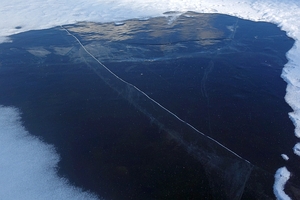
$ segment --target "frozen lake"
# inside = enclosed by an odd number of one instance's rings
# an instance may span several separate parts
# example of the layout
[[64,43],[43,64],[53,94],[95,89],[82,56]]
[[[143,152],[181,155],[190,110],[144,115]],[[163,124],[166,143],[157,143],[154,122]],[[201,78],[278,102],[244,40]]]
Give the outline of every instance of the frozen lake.
[[[0,105],[17,107],[20,111],[23,125],[29,132],[48,144],[52,144],[60,157],[57,169],[60,177],[66,178],[72,184],[105,199],[202,199],[207,198],[226,199],[273,198],[274,172],[284,164],[294,175],[290,180],[291,185],[297,185],[298,170],[297,165],[298,159],[291,148],[296,140],[292,134],[294,127],[287,114],[292,111],[284,100],[286,83],[280,76],[284,65],[287,61],[285,55],[295,42],[274,24],[248,21],[225,15],[169,12],[166,16],[142,20],[130,20],[117,23],[99,23],[83,22],[45,30],[30,31],[11,36],[13,42],[0,44],[0,94]],[[292,197],[296,195],[295,190],[287,184],[287,193]],[[288,165],[279,155],[283,153],[289,155]],[[9,145],[15,145],[14,140]]]

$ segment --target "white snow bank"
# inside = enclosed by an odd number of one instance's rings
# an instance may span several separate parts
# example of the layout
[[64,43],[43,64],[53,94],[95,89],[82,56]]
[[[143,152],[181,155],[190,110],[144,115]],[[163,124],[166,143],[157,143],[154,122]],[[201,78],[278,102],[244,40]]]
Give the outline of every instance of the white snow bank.
[[68,200],[97,199],[97,197],[89,193],[81,191],[81,190],[70,185],[67,180],[60,178],[56,175],[56,168],[59,158],[53,147],[44,143],[35,137],[30,135],[29,134],[20,123],[20,115],[17,109],[6,107],[0,107],[0,167],[0,199],[11,200],[32,200],[61,199]]

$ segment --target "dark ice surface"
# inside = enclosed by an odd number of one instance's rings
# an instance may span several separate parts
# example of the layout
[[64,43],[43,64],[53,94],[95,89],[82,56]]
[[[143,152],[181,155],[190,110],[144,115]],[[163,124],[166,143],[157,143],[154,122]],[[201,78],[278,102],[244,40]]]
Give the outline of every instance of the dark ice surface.
[[[279,154],[285,153],[290,156],[290,169],[297,171],[297,159],[293,154],[291,148],[294,144],[293,125],[287,116],[291,109],[284,100],[286,84],[280,77],[284,65],[287,61],[285,54],[292,46],[294,41],[273,24],[243,20],[225,15],[188,13],[181,14],[169,12],[165,16],[146,20],[129,20],[122,24],[108,23],[104,24],[84,22],[46,30],[26,32],[12,36],[13,42],[0,44],[0,105],[18,107],[21,111],[24,125],[31,134],[39,136],[43,141],[54,145],[61,158],[58,168],[59,175],[68,179],[73,184],[107,199],[274,199],[272,192],[275,171],[286,164]],[[77,37],[89,54],[83,48],[66,30]],[[290,196],[296,195],[297,190],[287,190]],[[299,183],[291,181],[292,188]]]

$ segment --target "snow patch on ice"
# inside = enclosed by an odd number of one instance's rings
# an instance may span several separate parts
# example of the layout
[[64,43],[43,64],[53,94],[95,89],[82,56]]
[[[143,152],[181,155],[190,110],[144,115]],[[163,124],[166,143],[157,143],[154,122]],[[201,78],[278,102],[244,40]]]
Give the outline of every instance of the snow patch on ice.
[[285,154],[281,154],[281,157],[285,160],[289,160],[289,157]]
[[295,144],[295,145],[293,149],[295,154],[299,156],[300,156],[300,143],[299,143]]
[[291,199],[284,191],[284,187],[287,181],[288,181],[290,177],[290,173],[287,169],[286,167],[282,167],[277,170],[275,176],[275,182],[273,188],[274,193],[277,199],[280,200],[291,200]]

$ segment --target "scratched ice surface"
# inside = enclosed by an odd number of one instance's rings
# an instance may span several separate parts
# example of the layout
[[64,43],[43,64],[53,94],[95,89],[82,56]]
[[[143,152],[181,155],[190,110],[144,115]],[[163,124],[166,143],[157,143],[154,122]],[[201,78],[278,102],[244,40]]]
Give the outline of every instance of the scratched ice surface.
[[[275,170],[286,163],[278,156],[283,152],[291,152],[294,141],[293,136],[285,134],[293,131],[294,127],[287,115],[291,110],[284,100],[286,84],[280,77],[284,65],[287,61],[284,54],[293,46],[293,40],[273,24],[248,21],[224,15],[168,12],[165,16],[146,20],[130,20],[119,23],[92,23],[85,22],[39,31],[30,31],[12,36],[13,42],[0,44],[0,94],[0,105],[17,107],[22,114],[22,121],[27,130],[49,144],[53,144],[61,159],[58,164],[58,173],[72,184],[105,199],[274,199],[273,188]],[[296,199],[299,173],[295,163],[297,158],[290,155],[288,168],[294,175],[287,184],[285,192]]]

